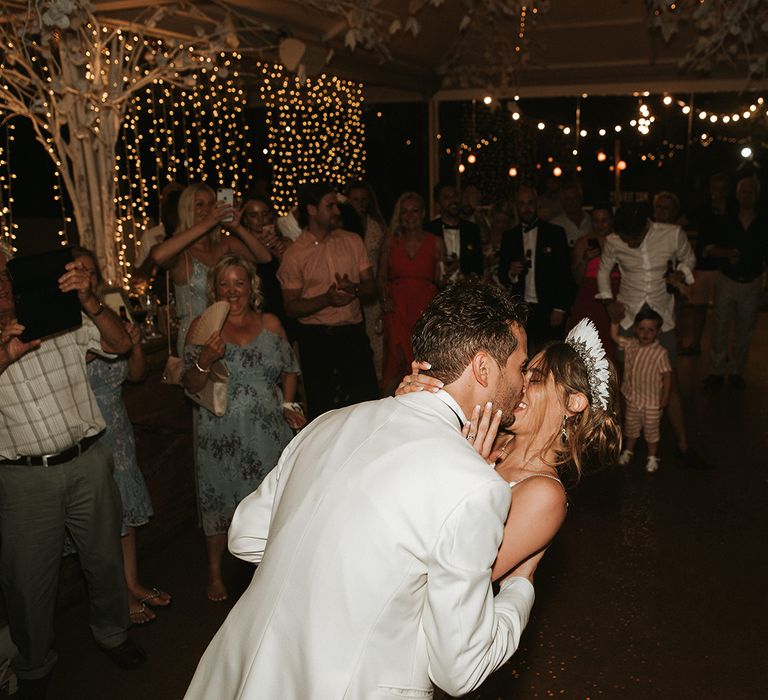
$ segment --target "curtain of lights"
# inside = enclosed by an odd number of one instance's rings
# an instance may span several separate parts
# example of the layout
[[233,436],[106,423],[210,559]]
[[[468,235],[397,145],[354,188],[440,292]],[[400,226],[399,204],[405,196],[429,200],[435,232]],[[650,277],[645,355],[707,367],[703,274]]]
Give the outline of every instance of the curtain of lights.
[[118,144],[115,205],[117,212],[116,241],[124,285],[128,287],[131,277],[129,261],[135,258],[142,233],[149,226],[148,204],[153,199],[157,199],[164,185],[174,181],[183,184],[205,181],[214,187],[232,187],[239,197],[246,192],[252,180],[252,144],[244,113],[247,97],[237,83],[238,73],[236,69],[240,56],[221,53],[216,60],[208,58],[196,72],[192,88],[182,89],[160,83],[133,98],[126,114]]
[[[123,121],[117,145],[114,198],[116,221],[114,243],[123,286],[129,288],[131,281],[131,261],[135,259],[142,234],[151,224],[149,215],[150,203],[158,200],[160,191],[167,182],[175,181],[185,184],[204,180],[213,186],[230,187],[241,197],[251,184],[253,159],[250,127],[245,120],[247,97],[238,84],[239,55],[222,53],[214,58],[203,59],[188,90],[158,82],[132,98]],[[13,219],[13,189],[17,184],[12,162],[14,157],[23,157],[22,148],[14,149],[14,125],[12,121],[0,129],[0,238],[13,250],[19,226]],[[67,224],[73,223],[62,192],[60,168],[56,168],[53,199],[61,204],[62,225],[59,230],[60,244],[68,245]]]
[[257,64],[262,74],[261,97],[267,109],[268,145],[266,153],[273,172],[272,193],[273,206],[281,214],[285,214],[296,204],[296,188],[305,182],[322,181],[341,186],[352,180],[362,178],[365,172],[364,126],[362,118],[362,84],[323,74],[303,81],[280,66],[269,64]]

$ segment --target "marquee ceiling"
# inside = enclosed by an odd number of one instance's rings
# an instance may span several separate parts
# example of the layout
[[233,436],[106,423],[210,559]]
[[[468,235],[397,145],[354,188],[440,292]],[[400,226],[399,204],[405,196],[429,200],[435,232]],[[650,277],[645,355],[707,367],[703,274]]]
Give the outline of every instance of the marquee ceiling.
[[[679,65],[695,38],[690,27],[665,44],[658,30],[650,28],[648,3],[644,0],[597,0],[528,2],[538,10],[534,16],[530,6],[505,19],[482,20],[482,13],[464,31],[460,30],[468,3],[477,7],[509,0],[446,0],[434,8],[432,0],[195,0],[180,9],[178,0],[91,0],[99,15],[128,22],[149,7],[167,6],[170,14],[157,28],[174,36],[193,36],[224,22],[228,9],[239,32],[245,60],[276,59],[280,38],[293,37],[307,44],[306,62],[309,73],[322,69],[364,82],[369,100],[422,99],[436,95],[440,99],[465,99],[490,92],[498,96],[562,96],[580,94],[626,94],[635,91],[713,92],[763,89],[766,82],[748,82],[744,64],[729,65],[708,76],[680,70]],[[379,35],[388,57],[359,45],[350,51],[349,29],[358,19],[355,8],[368,8],[379,17]],[[416,37],[407,22],[412,10],[419,27]],[[4,0],[5,7],[26,6],[28,0]],[[403,27],[391,35],[389,31],[392,21],[398,20]],[[213,22],[208,22],[194,12],[199,7]]]

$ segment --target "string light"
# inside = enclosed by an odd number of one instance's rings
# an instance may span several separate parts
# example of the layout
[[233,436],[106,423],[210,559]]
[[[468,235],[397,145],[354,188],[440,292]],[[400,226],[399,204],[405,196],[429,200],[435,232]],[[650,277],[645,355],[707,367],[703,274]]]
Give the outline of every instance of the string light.
[[297,188],[306,182],[321,181],[341,186],[351,180],[363,178],[365,171],[365,132],[362,117],[362,84],[325,74],[302,81],[278,65],[261,63],[256,65],[261,72],[260,96],[265,105],[269,152],[267,159],[273,169],[272,202],[278,213],[285,214],[295,205]]

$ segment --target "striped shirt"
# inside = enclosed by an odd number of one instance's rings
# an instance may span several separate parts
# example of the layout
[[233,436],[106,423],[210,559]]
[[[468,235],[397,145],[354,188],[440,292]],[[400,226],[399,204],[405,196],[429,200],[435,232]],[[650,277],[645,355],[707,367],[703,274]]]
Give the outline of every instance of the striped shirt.
[[638,339],[619,337],[618,344],[625,354],[624,369],[624,375],[622,385],[622,392],[628,403],[636,407],[644,407],[655,408],[660,407],[662,387],[662,374],[672,372],[667,350],[657,340],[649,345],[641,345]]
[[86,371],[86,352],[90,350],[103,356],[110,356],[101,349],[100,334],[94,323],[85,317],[80,328],[45,339],[39,348],[28,353],[12,364],[0,375],[0,459],[16,459],[22,456],[54,454],[64,451],[83,439],[98,434],[106,427],[88,381]]

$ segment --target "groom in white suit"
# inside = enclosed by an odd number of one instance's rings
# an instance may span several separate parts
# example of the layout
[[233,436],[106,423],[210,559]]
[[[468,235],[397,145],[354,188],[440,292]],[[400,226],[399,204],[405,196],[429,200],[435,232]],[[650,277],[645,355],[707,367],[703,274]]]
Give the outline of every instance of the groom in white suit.
[[229,531],[229,549],[237,557],[259,564],[250,585],[208,647],[187,692],[187,699],[366,700],[433,697],[432,682],[453,696],[476,688],[516,650],[533,602],[532,576],[538,557],[502,580],[499,595],[492,595],[491,572],[511,500],[509,485],[480,457],[459,431],[475,406],[491,401],[502,413],[502,426],[512,423],[512,411],[521,398],[527,351],[523,308],[494,287],[477,282],[459,282],[435,297],[414,330],[414,356],[432,362],[432,374],[446,384],[439,393],[421,392],[357,405],[323,414],[291,442],[260,488],[240,503]]

